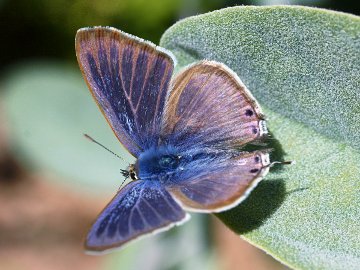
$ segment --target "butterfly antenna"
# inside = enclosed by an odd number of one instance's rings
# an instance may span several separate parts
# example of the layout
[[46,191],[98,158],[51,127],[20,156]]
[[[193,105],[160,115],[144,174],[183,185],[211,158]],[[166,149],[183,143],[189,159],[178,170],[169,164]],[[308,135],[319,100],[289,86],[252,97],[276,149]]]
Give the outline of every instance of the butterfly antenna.
[[124,162],[128,162],[126,160],[112,151],[97,141],[91,137],[87,134],[84,134],[85,138],[86,138],[92,142],[93,142],[104,148],[106,150],[111,153],[115,156],[124,161]]
[[125,182],[129,177],[125,177],[125,178],[121,184],[119,188],[119,191]]

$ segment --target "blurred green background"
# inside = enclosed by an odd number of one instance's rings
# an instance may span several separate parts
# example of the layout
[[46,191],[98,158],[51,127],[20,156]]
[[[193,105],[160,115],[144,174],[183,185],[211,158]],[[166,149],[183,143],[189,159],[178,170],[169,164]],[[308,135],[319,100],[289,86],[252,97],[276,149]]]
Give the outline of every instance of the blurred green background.
[[355,1],[308,0],[300,1],[261,0],[253,1],[218,0],[106,0],[102,1],[88,0],[0,0],[0,18],[2,29],[0,48],[0,215],[0,269],[200,269],[286,269],[262,252],[242,241],[210,215],[194,215],[190,222],[181,227],[130,245],[122,251],[100,257],[83,255],[81,243],[86,230],[101,209],[116,191],[121,182],[120,170],[128,164],[118,160],[82,137],[82,133],[88,133],[131,162],[133,158],[119,145],[90,96],[77,66],[74,48],[74,37],[77,29],[88,26],[109,25],[158,44],[161,34],[179,19],[230,6],[242,5],[296,4],[327,8],[356,14],[360,13],[360,4]]
[[359,1],[311,0],[262,0],[248,1],[226,0],[154,0],[150,1],[144,0],[106,0],[102,1],[90,0],[55,0],[51,1],[43,0],[18,0],[14,1],[8,0],[0,0],[0,17],[2,25],[2,36],[0,60],[2,70],[12,63],[22,60],[45,58],[74,61],[73,41],[76,30],[85,26],[110,25],[158,44],[160,37],[165,30],[179,19],[230,6],[243,5],[290,4],[305,5],[332,9],[338,11],[348,12],[354,14],[359,14],[360,6]]

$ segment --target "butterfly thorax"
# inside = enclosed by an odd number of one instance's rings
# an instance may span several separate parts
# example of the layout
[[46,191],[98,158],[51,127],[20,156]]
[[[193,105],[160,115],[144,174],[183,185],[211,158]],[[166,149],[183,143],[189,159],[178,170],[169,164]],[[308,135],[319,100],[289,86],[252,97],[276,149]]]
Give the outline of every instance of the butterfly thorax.
[[149,180],[156,181],[165,182],[179,169],[181,162],[181,157],[172,146],[161,146],[159,147],[153,147],[143,152],[139,157],[135,165],[136,171],[137,176],[142,180]]

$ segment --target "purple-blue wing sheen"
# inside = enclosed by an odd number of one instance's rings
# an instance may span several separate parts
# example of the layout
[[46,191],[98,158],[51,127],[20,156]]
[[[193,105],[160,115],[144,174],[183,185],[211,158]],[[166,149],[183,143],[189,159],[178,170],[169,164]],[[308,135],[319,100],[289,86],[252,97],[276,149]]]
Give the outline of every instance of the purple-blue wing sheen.
[[172,175],[171,182],[167,188],[183,205],[188,210],[206,212],[219,212],[233,207],[245,199],[250,192],[268,171],[269,167],[269,159],[267,151],[256,151],[251,153],[239,152],[242,146],[260,139],[267,134],[264,117],[257,102],[236,74],[223,64],[212,61],[203,60],[186,68],[176,76],[172,83],[172,89],[166,104],[162,129],[162,138],[164,138],[164,144],[173,145],[183,161]]
[[166,139],[166,143],[174,145],[181,151],[195,147],[205,149],[213,149],[225,150],[232,149],[243,146],[248,143],[259,139],[264,136],[267,132],[263,115],[259,106],[254,98],[236,74],[223,64],[217,62],[204,60],[186,68],[176,76],[172,83],[172,90],[167,101],[165,109],[162,131],[162,137]]
[[208,153],[194,156],[191,162],[181,164],[181,170],[177,170],[172,176],[171,182],[166,186],[167,190],[180,201],[184,209],[196,212],[220,212],[234,207],[246,198],[264,176],[268,173],[269,167],[269,155],[267,151],[261,150],[258,151],[241,153],[236,156],[231,156],[227,153],[217,154],[213,155]]
[[109,203],[98,217],[89,232],[86,241],[85,246],[87,250],[97,252],[121,247],[124,244],[143,235],[160,230],[165,230],[177,224],[184,222],[188,216],[170,195],[167,191],[156,182],[147,182],[138,180],[131,182],[118,192],[114,199]]
[[120,142],[136,157],[145,149],[158,144],[163,108],[174,66],[174,61],[170,54],[150,43],[110,27],[81,28],[76,34],[76,46],[77,58],[85,80],[93,96]]

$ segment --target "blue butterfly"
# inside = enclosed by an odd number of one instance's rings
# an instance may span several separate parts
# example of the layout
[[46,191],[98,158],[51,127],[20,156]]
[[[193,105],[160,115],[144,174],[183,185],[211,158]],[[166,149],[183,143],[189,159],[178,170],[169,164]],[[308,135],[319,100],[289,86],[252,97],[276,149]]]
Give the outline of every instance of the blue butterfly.
[[98,252],[121,247],[126,243],[147,234],[162,231],[183,223],[190,217],[185,211],[213,213],[227,210],[237,205],[247,197],[257,184],[268,172],[270,166],[268,150],[262,150],[247,152],[239,150],[248,143],[261,139],[267,132],[263,114],[257,102],[235,73],[223,64],[213,61],[204,60],[187,67],[172,79],[176,59],[170,52],[153,44],[110,27],[81,28],[76,34],[76,48],[77,58],[84,78],[95,100],[118,139],[137,160],[126,171],[133,181],[122,188],[100,214],[87,235],[85,248],[90,251]]

